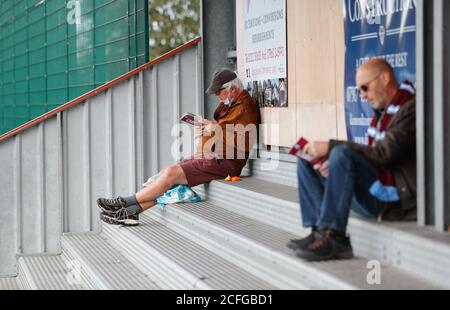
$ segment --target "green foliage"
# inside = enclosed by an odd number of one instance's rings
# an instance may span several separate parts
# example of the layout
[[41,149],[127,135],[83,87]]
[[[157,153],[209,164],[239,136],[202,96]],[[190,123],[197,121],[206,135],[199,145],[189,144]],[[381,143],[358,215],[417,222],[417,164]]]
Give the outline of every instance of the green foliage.
[[200,34],[200,0],[149,0],[150,48],[150,59],[153,59],[179,46],[196,37]]

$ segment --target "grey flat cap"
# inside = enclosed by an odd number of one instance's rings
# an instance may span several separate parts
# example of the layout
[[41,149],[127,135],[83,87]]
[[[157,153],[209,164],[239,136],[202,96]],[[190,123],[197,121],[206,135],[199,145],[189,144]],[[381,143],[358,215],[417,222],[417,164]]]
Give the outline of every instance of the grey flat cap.
[[217,71],[214,74],[211,84],[208,89],[207,88],[206,94],[215,94],[223,85],[232,81],[236,79],[237,77],[236,73],[228,69],[221,69]]

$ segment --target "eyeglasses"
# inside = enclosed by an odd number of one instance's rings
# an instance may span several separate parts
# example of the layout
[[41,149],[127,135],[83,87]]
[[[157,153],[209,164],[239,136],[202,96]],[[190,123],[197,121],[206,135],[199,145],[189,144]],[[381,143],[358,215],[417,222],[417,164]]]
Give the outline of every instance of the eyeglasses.
[[361,91],[366,92],[368,92],[370,88],[371,83],[375,81],[381,74],[381,71],[380,73],[376,75],[373,79],[362,85],[358,87],[358,89],[361,93]]

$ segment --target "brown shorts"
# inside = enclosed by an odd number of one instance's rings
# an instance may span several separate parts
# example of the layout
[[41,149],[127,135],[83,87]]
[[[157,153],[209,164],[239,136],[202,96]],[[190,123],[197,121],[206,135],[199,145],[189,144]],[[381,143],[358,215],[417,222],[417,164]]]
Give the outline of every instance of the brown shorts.
[[179,163],[184,172],[190,187],[194,187],[198,185],[207,183],[216,180],[224,179],[230,176],[240,176],[243,166],[239,164],[232,160],[218,159],[189,159]]

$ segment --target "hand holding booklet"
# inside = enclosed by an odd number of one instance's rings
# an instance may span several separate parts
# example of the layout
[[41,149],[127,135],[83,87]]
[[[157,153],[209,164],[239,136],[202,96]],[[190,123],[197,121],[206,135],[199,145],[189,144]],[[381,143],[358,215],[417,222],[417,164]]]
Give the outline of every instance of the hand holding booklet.
[[180,119],[180,121],[187,123],[194,126],[200,126],[203,124],[201,123],[202,117],[199,116],[188,112],[187,114],[183,115]]
[[292,147],[289,153],[290,154],[295,156],[301,159],[308,161],[311,165],[322,164],[327,161],[327,157],[316,158],[311,155],[306,153],[304,150],[306,146],[307,146],[309,142],[305,139],[302,136],[297,143]]

